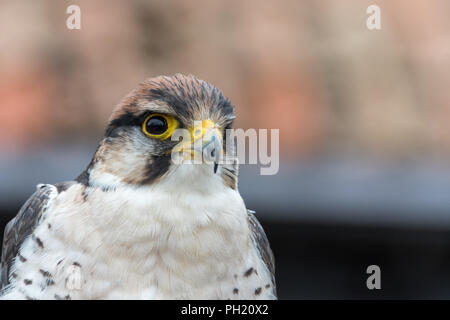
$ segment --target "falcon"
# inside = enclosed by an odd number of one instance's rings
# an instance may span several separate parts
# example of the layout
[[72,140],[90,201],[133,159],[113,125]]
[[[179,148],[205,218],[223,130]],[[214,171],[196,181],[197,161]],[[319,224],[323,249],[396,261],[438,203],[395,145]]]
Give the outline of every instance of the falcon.
[[[0,281],[1,299],[276,299],[276,292],[274,258],[264,231],[252,212],[247,209],[238,190],[238,163],[236,153],[227,144],[234,117],[234,105],[214,86],[193,76],[177,75],[147,79],[120,102],[114,110],[105,133],[89,165],[75,180],[54,185],[41,184],[6,227],[2,248]],[[188,139],[173,139],[179,129],[189,133]],[[203,152],[200,163],[192,162],[195,151]],[[173,154],[182,154],[178,161],[174,161]]]

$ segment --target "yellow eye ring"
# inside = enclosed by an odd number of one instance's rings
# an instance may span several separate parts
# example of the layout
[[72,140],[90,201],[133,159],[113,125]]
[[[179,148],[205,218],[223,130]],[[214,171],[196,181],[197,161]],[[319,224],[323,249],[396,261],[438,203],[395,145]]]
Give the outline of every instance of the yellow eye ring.
[[152,138],[163,140],[169,138],[178,126],[178,121],[173,117],[168,115],[156,113],[148,116],[145,120],[142,125],[142,131],[148,136]]

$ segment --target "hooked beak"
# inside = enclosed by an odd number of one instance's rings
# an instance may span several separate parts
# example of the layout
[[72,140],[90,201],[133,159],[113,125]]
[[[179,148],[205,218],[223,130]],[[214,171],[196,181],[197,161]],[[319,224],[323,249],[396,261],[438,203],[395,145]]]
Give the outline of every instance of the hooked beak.
[[222,154],[222,134],[213,121],[209,120],[204,120],[195,124],[194,127],[189,129],[191,139],[187,141],[182,141],[178,146],[174,148],[172,152],[179,152],[183,153],[185,159],[194,160],[198,160],[198,163],[207,163],[214,162],[214,172],[216,174]]

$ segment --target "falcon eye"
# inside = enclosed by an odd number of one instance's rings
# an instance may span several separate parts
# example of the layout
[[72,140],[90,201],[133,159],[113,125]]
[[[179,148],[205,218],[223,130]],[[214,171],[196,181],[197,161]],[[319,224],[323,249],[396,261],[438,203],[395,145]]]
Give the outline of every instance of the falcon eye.
[[147,122],[146,126],[147,132],[153,135],[159,135],[164,133],[168,128],[167,122],[163,117],[159,116],[155,116],[150,119]]
[[146,118],[142,126],[142,130],[147,136],[163,140],[169,138],[178,125],[178,123],[176,119],[170,116],[162,114],[152,114]]

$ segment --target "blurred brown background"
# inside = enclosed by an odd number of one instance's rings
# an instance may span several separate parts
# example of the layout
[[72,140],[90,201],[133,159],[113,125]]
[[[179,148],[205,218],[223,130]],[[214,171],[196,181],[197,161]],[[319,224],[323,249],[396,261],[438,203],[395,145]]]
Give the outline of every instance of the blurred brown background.
[[[143,79],[163,74],[191,73],[216,85],[235,103],[237,115],[236,128],[280,128],[280,174],[272,177],[260,177],[254,168],[243,168],[241,191],[248,204],[260,214],[277,255],[280,298],[343,298],[450,297],[450,125],[450,2],[446,0],[262,1],[140,1],[97,1],[1,0],[0,7],[0,210],[4,223],[11,218],[38,182],[54,182],[75,177],[87,164],[114,105]],[[365,289],[365,270],[368,264],[380,264],[387,280],[381,294]],[[371,3],[381,7],[381,30],[368,31],[366,9]],[[81,30],[68,30],[66,8],[73,3],[81,7]],[[410,283],[417,275],[422,279]]]
[[[397,0],[393,1],[228,1],[224,2],[202,1],[1,1],[0,20],[0,117],[0,145],[19,150],[33,144],[71,137],[95,139],[100,136],[113,106],[139,82],[146,78],[162,74],[192,73],[217,85],[237,106],[237,127],[280,128],[283,157],[299,159],[327,152],[346,152],[385,159],[433,158],[450,156],[450,91],[445,89],[450,77],[450,3],[446,1]],[[366,8],[375,2],[382,10],[382,30],[371,31],[366,28]],[[69,4],[79,4],[82,14],[82,30],[68,30],[64,24],[68,16],[65,11]]]

